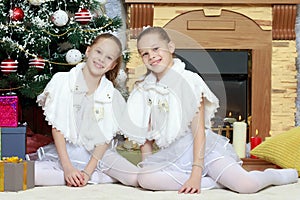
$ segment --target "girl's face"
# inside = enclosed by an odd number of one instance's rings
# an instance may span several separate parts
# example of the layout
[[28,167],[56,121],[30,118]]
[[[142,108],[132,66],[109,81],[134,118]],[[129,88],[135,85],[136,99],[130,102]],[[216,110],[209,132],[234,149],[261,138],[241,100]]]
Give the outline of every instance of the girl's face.
[[142,58],[143,62],[149,70],[151,70],[156,76],[159,81],[162,77],[168,70],[173,64],[173,56],[172,56],[175,50],[175,46],[174,43],[165,41],[160,38],[159,34],[147,34],[140,38],[140,39],[137,46],[140,54]]
[[90,75],[98,77],[103,75],[108,71],[113,69],[117,64],[117,59],[119,58],[120,54],[120,50],[118,45],[112,39],[106,38],[100,38],[96,43],[91,46],[88,47],[86,51],[86,55],[87,59],[86,63],[86,67]]

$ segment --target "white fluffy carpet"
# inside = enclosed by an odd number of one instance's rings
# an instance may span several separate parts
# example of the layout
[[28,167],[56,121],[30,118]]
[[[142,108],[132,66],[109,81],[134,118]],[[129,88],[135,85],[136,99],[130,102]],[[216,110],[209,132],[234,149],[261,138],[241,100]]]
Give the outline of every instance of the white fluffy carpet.
[[205,200],[248,200],[252,199],[259,200],[281,200],[285,199],[290,200],[300,200],[300,178],[298,182],[299,183],[280,186],[275,186],[267,188],[255,194],[239,194],[223,189],[218,189],[202,191],[202,194],[179,194],[175,191],[157,191],[159,192],[146,191],[139,188],[128,187],[118,184],[108,184],[90,185],[80,188],[74,188],[63,186],[41,187],[36,187],[25,191],[13,192],[4,192],[0,193],[0,199],[7,200],[58,200],[62,199],[79,200],[85,199],[89,200],[98,199],[125,200],[139,199],[142,200],[174,200],[178,199],[183,200],[190,200],[194,199]]

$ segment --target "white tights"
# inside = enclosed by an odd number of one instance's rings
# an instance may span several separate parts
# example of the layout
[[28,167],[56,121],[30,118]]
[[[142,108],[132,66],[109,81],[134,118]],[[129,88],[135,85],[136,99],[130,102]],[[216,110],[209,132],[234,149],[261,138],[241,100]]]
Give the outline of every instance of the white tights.
[[[243,169],[239,164],[235,163],[226,169],[223,174],[219,177],[218,182],[228,188],[239,193],[254,193],[266,187],[273,185],[282,185],[297,182],[298,178],[298,172],[294,169],[268,169],[264,171],[251,171],[249,172]],[[208,175],[215,180],[217,179],[217,174],[223,170],[222,166],[226,166],[233,162],[233,159],[230,157],[225,157],[214,162],[209,165]]]
[[[150,173],[146,172],[142,172],[138,177],[138,182],[139,184],[142,188],[156,191],[159,190],[166,191],[179,190],[181,187],[189,177],[190,175],[185,173],[173,171],[172,172],[168,172],[163,170],[159,171]],[[201,188],[209,189],[216,188],[221,188],[221,186],[215,182],[212,178],[208,177],[202,177],[201,186]]]
[[[112,183],[120,181],[122,184],[127,185],[136,186],[138,185],[137,180],[138,168],[132,164],[127,160],[116,152],[109,150],[108,149],[103,158],[101,163],[104,170],[100,171],[101,170],[95,170],[91,177],[89,183]],[[65,185],[64,173],[63,171],[57,162],[49,161],[35,161],[35,185],[43,186],[58,185]],[[104,163],[110,163],[108,164],[102,164]]]
[[[230,157],[225,157],[215,161],[208,165],[208,176],[202,178],[201,187],[207,189],[226,187],[233,191],[240,193],[254,193],[266,187],[273,185],[282,185],[297,182],[298,178],[298,174],[296,170],[292,169],[268,169],[264,171],[253,171],[249,172],[245,170],[234,160]],[[118,181],[125,185],[138,186],[151,190],[179,190],[184,183],[189,178],[189,174],[175,171],[171,171],[161,170],[148,172],[143,169],[139,172],[137,167],[116,152],[108,150],[102,160],[104,164],[102,165],[103,172],[96,170],[92,175],[90,183],[112,183]],[[46,161],[35,161],[35,185],[65,185],[64,174],[63,172],[56,162]],[[224,169],[224,165],[229,167]]]
[[[292,169],[268,169],[264,171],[253,171],[249,172],[245,170],[234,160],[230,157],[225,157],[212,162],[208,167],[208,176],[202,178],[201,187],[208,189],[226,187],[233,191],[240,193],[254,193],[268,186],[275,185],[282,185],[297,182],[298,178],[298,174],[296,170]],[[161,171],[152,172],[142,171],[141,172],[138,177],[138,181],[141,187],[152,190],[179,190],[184,183],[189,177],[189,174],[172,171],[159,170]],[[228,167],[224,169],[224,166],[228,166]]]
[[134,165],[122,156],[116,152],[111,150],[107,150],[107,151],[102,159],[104,165],[103,168],[104,168],[103,172],[111,177],[115,178],[116,179],[120,182],[125,185],[136,186],[138,186],[137,178],[139,170],[137,166]]
[[65,185],[65,183],[64,174],[62,170],[58,168],[56,163],[51,161],[35,161],[35,185],[40,186],[44,186],[61,185]]

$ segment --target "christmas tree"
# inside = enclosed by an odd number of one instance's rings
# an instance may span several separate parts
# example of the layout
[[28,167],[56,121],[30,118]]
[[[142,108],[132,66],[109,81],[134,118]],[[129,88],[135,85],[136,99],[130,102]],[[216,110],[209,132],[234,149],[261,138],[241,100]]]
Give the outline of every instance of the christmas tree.
[[34,99],[44,88],[54,74],[59,71],[68,71],[75,65],[82,60],[86,48],[93,40],[97,35],[103,32],[115,32],[123,25],[120,17],[109,18],[105,13],[105,0],[67,0],[63,1],[55,0],[2,0],[0,3],[0,58],[1,65],[0,88],[1,93],[13,92],[28,99]]

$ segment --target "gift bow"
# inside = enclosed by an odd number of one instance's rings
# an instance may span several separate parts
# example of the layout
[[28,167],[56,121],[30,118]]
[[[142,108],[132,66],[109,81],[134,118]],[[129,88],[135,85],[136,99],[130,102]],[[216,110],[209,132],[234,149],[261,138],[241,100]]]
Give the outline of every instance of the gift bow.
[[13,157],[3,157],[2,160],[4,162],[14,163],[18,163],[23,161],[23,159],[16,156],[11,156]]

